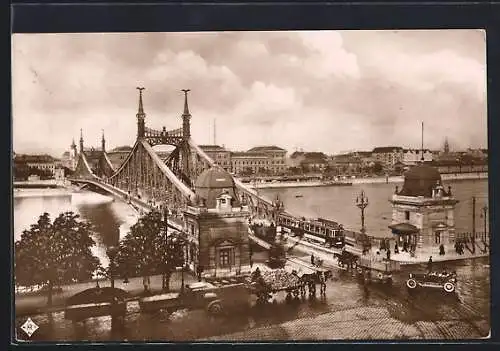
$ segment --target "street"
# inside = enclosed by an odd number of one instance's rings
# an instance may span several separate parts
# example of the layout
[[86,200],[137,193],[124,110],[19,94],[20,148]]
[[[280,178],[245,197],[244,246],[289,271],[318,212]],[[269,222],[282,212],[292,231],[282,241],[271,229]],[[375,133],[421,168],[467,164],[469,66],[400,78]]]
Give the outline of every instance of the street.
[[277,294],[269,305],[256,306],[254,296],[249,307],[244,313],[232,313],[217,318],[209,316],[204,310],[180,310],[169,316],[165,313],[145,314],[140,312],[137,301],[129,303],[127,315],[123,324],[111,326],[111,317],[98,317],[74,324],[64,319],[64,312],[53,313],[51,319],[44,315],[30,316],[39,328],[29,339],[19,327],[26,320],[25,316],[17,318],[16,323],[19,340],[58,341],[80,340],[103,341],[134,341],[157,340],[182,341],[201,340],[313,340],[356,339],[463,339],[485,337],[489,331],[489,266],[487,258],[446,264],[446,268],[456,270],[458,275],[457,295],[445,296],[439,291],[425,291],[411,296],[406,292],[405,281],[409,272],[424,269],[414,267],[395,274],[392,286],[373,283],[367,285],[359,281],[352,273],[332,267],[333,277],[327,284],[326,296],[285,303],[285,293]]

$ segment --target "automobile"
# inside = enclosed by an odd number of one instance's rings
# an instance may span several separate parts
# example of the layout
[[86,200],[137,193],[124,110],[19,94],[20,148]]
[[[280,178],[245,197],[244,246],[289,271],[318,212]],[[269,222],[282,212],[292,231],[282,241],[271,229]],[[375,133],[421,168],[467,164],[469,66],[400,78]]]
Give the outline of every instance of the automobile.
[[250,293],[244,283],[216,285],[208,282],[196,282],[191,284],[187,284],[183,293],[169,293],[141,298],[139,304],[142,312],[150,313],[162,309],[170,313],[180,309],[205,309],[210,315],[218,315],[232,311],[247,306],[250,301]]
[[443,271],[445,272],[414,273],[410,273],[406,283],[407,288],[411,291],[420,288],[430,288],[443,289],[447,293],[454,293],[456,289],[457,279],[456,272],[449,272]]
[[94,287],[83,291],[74,295],[67,299],[65,309],[65,318],[74,321],[80,321],[92,317],[104,316],[109,315],[122,317],[126,314],[127,300],[131,297],[125,290],[108,287]]

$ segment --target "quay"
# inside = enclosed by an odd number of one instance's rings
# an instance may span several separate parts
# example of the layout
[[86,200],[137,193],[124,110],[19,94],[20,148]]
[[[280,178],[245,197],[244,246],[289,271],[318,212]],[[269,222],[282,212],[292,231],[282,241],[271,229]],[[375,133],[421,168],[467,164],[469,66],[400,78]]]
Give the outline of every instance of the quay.
[[[272,182],[265,181],[261,182],[251,182],[245,183],[249,188],[256,189],[268,189],[291,188],[323,187],[347,186],[351,185],[362,184],[401,183],[404,183],[404,176],[391,176],[387,177],[381,176],[376,177],[350,178],[331,183],[318,180],[306,180],[288,181],[276,180]],[[488,179],[488,172],[470,172],[468,173],[441,173],[442,181],[478,180]]]

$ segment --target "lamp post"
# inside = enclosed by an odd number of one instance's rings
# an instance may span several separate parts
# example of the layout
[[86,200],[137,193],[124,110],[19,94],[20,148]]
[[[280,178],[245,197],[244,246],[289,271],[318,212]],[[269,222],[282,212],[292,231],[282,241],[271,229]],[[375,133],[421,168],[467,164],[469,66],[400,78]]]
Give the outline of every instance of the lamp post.
[[482,208],[483,214],[480,216],[483,217],[484,223],[484,232],[483,236],[485,241],[486,241],[487,229],[487,212],[488,208],[487,205],[484,205]]
[[369,204],[368,199],[365,194],[363,189],[360,194],[356,199],[356,205],[361,211],[361,233],[364,234],[366,232],[364,219],[365,219],[364,215],[364,211],[365,209],[368,205]]
[[115,303],[116,303],[115,299],[114,278],[114,261],[116,256],[118,252],[118,247],[114,246],[111,246],[107,248],[106,253],[109,258],[109,274],[111,282],[111,295],[112,300],[111,305],[112,329],[116,325],[113,323],[115,319],[116,306]]
[[[167,253],[167,257],[166,259],[168,260],[169,253],[168,251],[169,247],[168,238],[168,210],[166,204],[163,204],[162,213],[162,221],[164,228],[165,239],[165,243],[166,247],[165,248]],[[162,289],[164,290],[166,287],[166,279],[167,271],[166,273],[168,262],[164,262],[164,273],[162,279]]]
[[111,246],[107,248],[106,253],[109,259],[109,273],[111,284],[111,288],[115,289],[114,288],[114,261],[118,252],[118,247],[115,246]]

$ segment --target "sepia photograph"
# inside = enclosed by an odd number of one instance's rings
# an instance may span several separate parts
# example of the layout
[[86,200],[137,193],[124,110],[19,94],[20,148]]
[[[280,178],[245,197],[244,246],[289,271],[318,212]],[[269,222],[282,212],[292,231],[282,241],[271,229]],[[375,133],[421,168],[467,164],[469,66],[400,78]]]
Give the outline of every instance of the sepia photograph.
[[486,30],[361,30],[12,34],[12,161],[14,332],[18,343],[57,342],[235,342],[372,340],[415,341],[480,340],[490,338],[490,208],[488,196],[488,160]]

